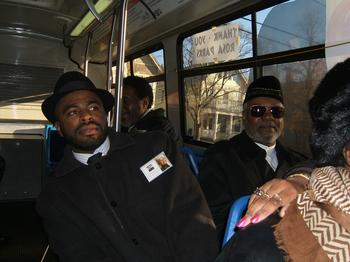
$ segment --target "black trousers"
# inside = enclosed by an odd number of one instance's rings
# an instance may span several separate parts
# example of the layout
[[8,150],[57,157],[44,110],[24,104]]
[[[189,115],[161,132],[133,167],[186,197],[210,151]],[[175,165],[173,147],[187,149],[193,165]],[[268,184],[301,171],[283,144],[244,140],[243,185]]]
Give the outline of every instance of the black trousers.
[[275,262],[284,261],[283,257],[284,255],[283,251],[278,248],[276,244],[272,226],[278,223],[280,219],[276,213],[258,224],[250,225],[244,229],[239,230],[225,246],[215,262],[251,262]]

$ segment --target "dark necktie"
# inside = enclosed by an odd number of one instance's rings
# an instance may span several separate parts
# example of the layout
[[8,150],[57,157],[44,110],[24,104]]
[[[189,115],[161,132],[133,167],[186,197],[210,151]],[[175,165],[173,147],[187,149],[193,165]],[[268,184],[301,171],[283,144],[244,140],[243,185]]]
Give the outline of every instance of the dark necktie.
[[89,165],[94,163],[99,159],[102,157],[102,153],[100,152],[98,153],[97,153],[93,155],[90,157],[89,158],[87,162]]

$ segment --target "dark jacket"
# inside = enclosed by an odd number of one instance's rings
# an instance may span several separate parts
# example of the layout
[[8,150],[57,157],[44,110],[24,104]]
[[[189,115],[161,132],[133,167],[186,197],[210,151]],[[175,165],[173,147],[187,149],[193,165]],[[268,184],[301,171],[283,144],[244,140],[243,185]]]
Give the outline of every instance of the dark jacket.
[[180,141],[179,140],[179,137],[176,132],[172,124],[165,116],[165,114],[164,109],[160,108],[158,109],[152,110],[148,112],[145,116],[140,119],[130,128],[125,128],[121,129],[124,131],[128,131],[130,133],[136,133],[150,131],[162,131],[166,133],[171,138],[176,142]]
[[[50,177],[49,181],[38,200],[37,207],[39,213],[43,218],[44,226],[48,233],[50,245],[54,252],[58,254],[62,261],[126,262],[203,261],[213,261],[217,253],[215,227],[206,202],[198,184],[178,153],[174,142],[161,132],[149,132],[132,137],[127,134],[115,134],[112,130],[109,136],[111,144],[108,154],[90,165],[83,165],[75,159],[69,147],[66,148],[63,159],[58,165],[54,176]],[[174,166],[149,183],[139,168],[163,151]]]
[[5,168],[6,164],[5,160],[1,155],[0,158],[0,183],[2,179],[5,171]]
[[256,188],[261,186],[266,182],[274,178],[282,178],[285,172],[293,165],[305,159],[303,155],[284,147],[277,141],[275,148],[279,164],[275,173],[265,160],[266,152],[252,141],[244,131],[242,133],[228,140],[218,142],[208,149],[201,164],[199,176],[201,186],[207,200],[216,224],[219,240],[222,240],[230,207],[233,201],[242,196],[252,194]]

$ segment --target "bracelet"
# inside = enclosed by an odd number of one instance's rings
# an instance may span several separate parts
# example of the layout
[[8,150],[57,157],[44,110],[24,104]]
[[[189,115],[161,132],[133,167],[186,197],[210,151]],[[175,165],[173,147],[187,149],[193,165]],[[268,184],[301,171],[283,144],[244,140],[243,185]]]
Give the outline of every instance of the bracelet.
[[302,173],[297,173],[299,174],[294,174],[286,178],[288,179],[289,178],[298,177],[302,177],[308,180],[309,182],[310,178],[309,176]]
[[288,181],[288,178],[299,177],[305,178],[307,181],[307,182],[303,184],[303,189],[304,191],[308,191],[309,189],[309,183],[310,177],[308,175],[301,173],[297,173],[299,174],[294,174],[288,177],[287,178]]

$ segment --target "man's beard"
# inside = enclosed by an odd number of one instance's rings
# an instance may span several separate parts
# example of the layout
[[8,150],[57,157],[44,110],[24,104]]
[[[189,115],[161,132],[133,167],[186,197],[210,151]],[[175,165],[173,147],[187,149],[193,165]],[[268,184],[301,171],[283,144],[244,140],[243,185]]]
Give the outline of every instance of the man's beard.
[[[74,135],[70,135],[66,133],[64,129],[60,129],[67,143],[72,146],[72,148],[79,152],[92,152],[102,144],[105,140],[107,136],[107,125],[103,127],[99,124],[93,121],[90,121],[92,122],[80,124],[78,128],[75,129]],[[96,138],[88,138],[81,140],[78,137],[79,129],[86,125],[90,125],[88,124],[93,124],[97,126],[101,131],[101,136],[100,136]]]
[[[258,127],[252,128],[249,126],[245,128],[246,132],[251,139],[255,142],[260,143],[266,145],[270,144],[274,144],[281,134],[281,128],[276,125],[277,124],[271,123],[265,123],[260,125]],[[265,127],[265,128],[270,127],[268,128],[272,128],[276,131],[270,136],[264,136],[260,131],[259,133],[259,128],[260,126],[260,128]]]

